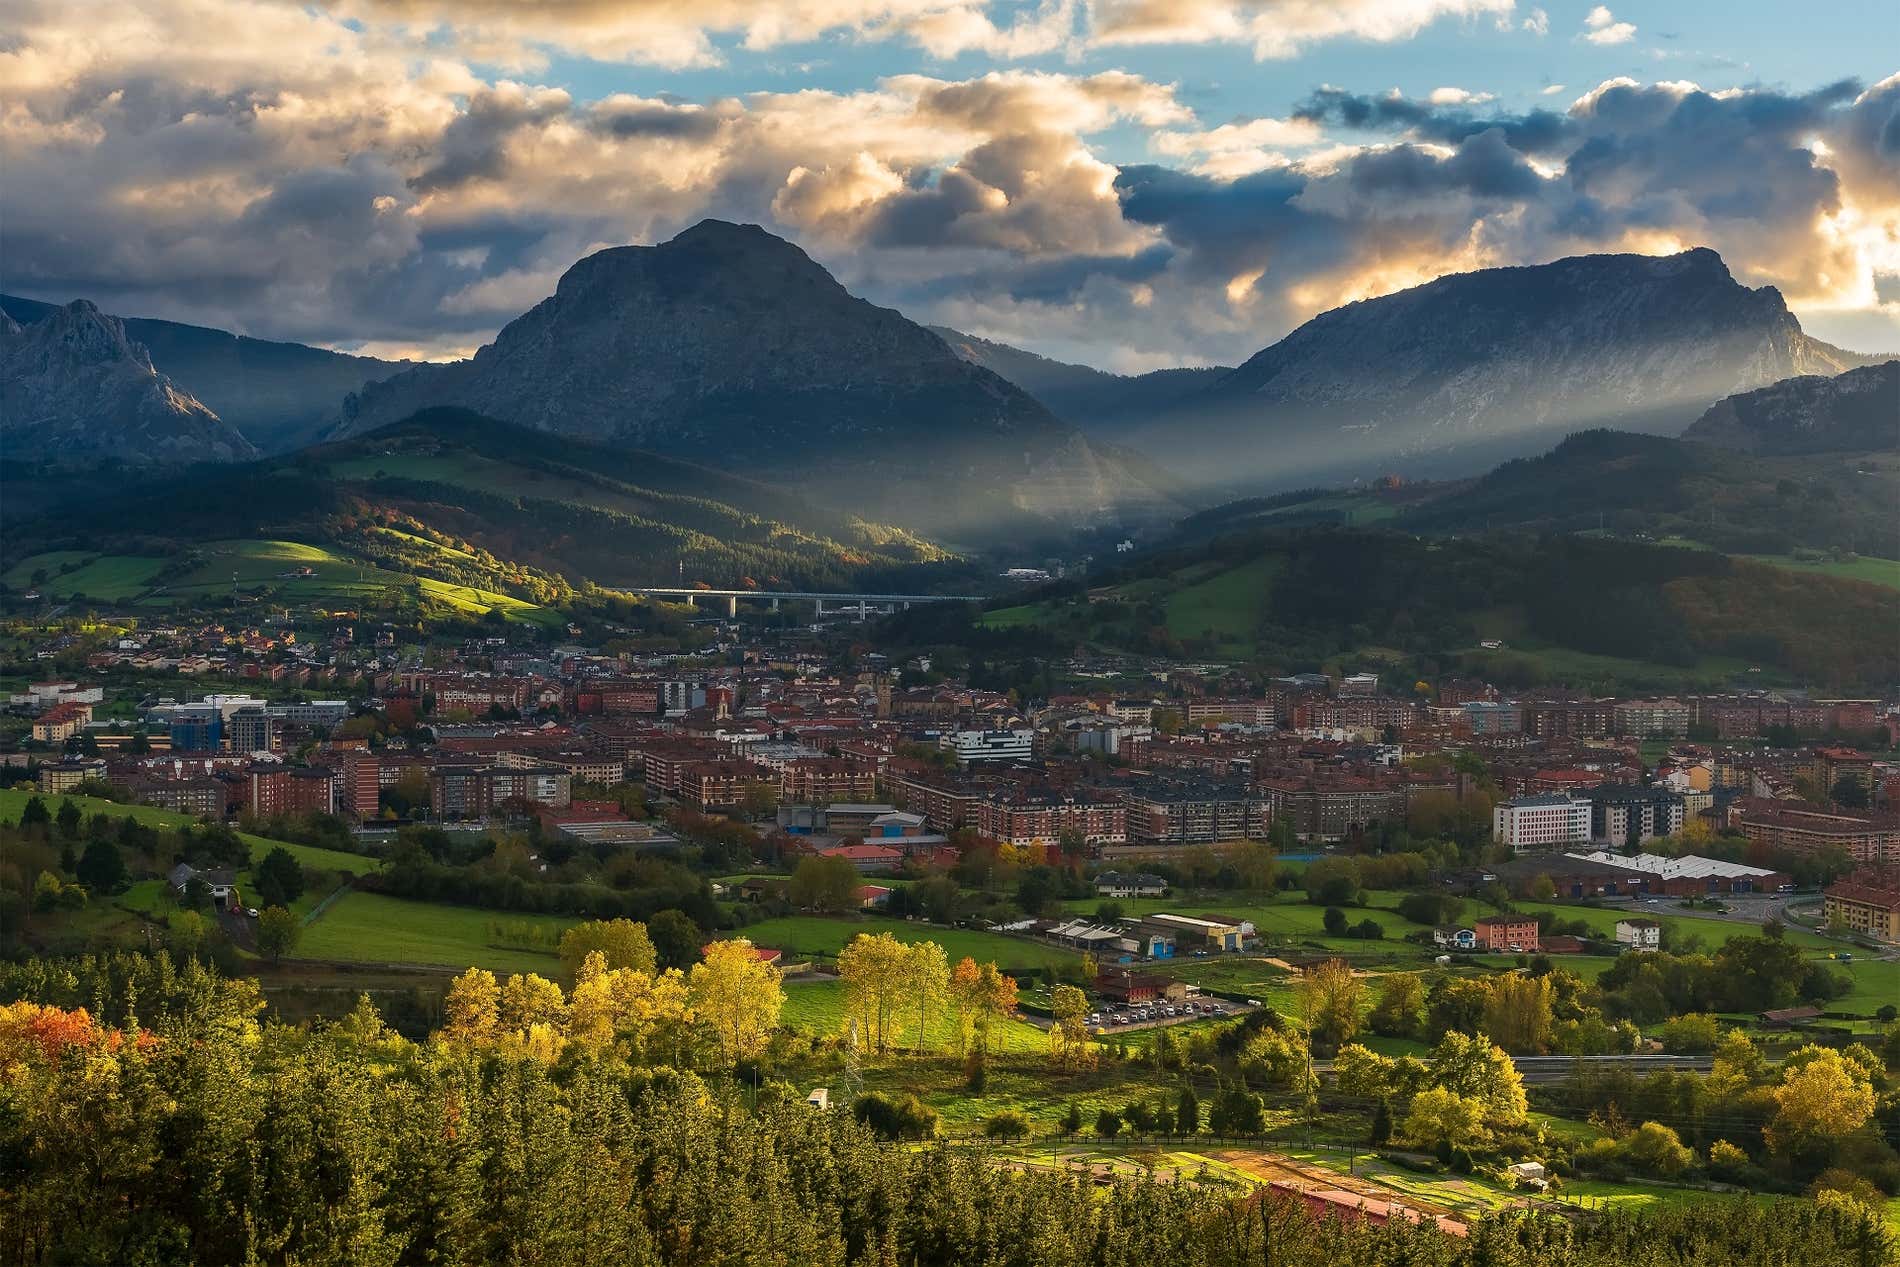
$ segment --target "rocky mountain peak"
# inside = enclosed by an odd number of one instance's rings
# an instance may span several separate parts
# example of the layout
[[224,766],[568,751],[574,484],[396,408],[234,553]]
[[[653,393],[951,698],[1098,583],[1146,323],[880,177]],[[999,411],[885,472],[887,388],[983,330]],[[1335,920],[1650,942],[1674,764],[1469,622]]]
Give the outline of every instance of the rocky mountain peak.
[[123,323],[86,300],[75,300],[24,328],[8,318],[0,345],[0,415],[10,457],[59,461],[73,456],[111,456],[133,462],[178,462],[245,459],[256,454],[250,443],[203,404],[153,368],[147,349],[128,338]]

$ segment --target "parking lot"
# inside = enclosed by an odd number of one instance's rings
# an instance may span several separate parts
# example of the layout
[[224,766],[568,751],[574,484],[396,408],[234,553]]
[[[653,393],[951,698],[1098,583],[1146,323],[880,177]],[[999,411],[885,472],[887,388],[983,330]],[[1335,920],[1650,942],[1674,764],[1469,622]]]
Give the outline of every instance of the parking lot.
[[1092,1032],[1099,1034],[1114,1034],[1203,1020],[1237,1016],[1252,1009],[1252,1005],[1225,999],[1200,997],[1174,1001],[1157,1001],[1128,1004],[1107,1004],[1099,1007],[1087,1017],[1085,1023]]

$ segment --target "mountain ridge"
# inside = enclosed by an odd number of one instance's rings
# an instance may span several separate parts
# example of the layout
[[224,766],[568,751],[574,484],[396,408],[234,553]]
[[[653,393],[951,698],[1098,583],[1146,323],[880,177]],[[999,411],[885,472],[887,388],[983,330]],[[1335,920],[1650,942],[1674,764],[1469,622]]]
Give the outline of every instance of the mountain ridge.
[[1257,490],[1401,470],[1410,475],[1460,475],[1537,449],[1572,431],[1602,426],[1676,435],[1719,398],[1800,373],[1838,373],[1867,359],[1807,336],[1774,287],[1750,289],[1736,282],[1714,250],[1699,247],[1673,256],[1585,255],[1541,264],[1446,275],[1417,287],[1328,310],[1259,352],[1176,411],[1110,435],[1138,450],[1165,454],[1180,473],[1206,484]]
[[1180,507],[1017,386],[956,356],[937,336],[899,314],[852,295],[802,250],[760,228],[707,220],[658,245],[609,248],[580,260],[561,277],[554,294],[513,321],[468,361],[412,368],[347,400],[331,436],[350,437],[434,404],[461,407],[534,428],[639,447],[744,473],[771,471],[793,480],[830,480],[846,501],[870,505],[882,516],[934,531],[1013,530],[1024,521],[1068,529],[1171,516]]
[[1832,377],[1811,375],[1790,378],[1718,401],[1683,432],[1684,439],[1767,455],[1788,455],[1843,451],[1891,451],[1900,448],[1900,358],[1851,369]]
[[[118,315],[129,339],[145,348],[157,370],[234,427],[264,453],[286,452],[315,440],[344,397],[370,381],[401,370],[410,364],[338,352],[293,342],[258,339],[220,329],[166,320]],[[0,295],[0,310],[25,327],[33,325],[62,306],[14,295]]]
[[250,442],[202,402],[157,371],[146,348],[128,337],[123,323],[87,300],[74,300],[27,327],[0,312],[0,430],[15,453],[28,449],[59,458],[113,458],[136,463],[179,463],[240,460],[256,455]]

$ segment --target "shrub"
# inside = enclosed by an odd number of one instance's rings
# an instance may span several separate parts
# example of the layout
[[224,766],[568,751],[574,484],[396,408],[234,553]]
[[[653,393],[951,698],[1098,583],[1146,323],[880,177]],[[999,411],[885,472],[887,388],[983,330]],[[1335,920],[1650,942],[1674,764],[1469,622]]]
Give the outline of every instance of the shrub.
[[939,1116],[937,1111],[924,1104],[913,1094],[900,1099],[868,1092],[853,1103],[853,1116],[880,1138],[888,1140],[919,1140],[933,1138],[939,1131]]

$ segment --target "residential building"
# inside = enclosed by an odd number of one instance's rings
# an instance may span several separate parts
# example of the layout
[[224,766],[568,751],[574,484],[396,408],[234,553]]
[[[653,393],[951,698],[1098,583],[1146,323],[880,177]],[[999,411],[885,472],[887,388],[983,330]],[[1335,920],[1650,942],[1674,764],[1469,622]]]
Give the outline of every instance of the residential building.
[[1751,843],[1798,852],[1814,852],[1830,846],[1840,846],[1855,862],[1882,865],[1900,864],[1900,818],[1864,816],[1794,808],[1782,802],[1748,797],[1730,808],[1730,820]]
[[1618,919],[1615,925],[1614,934],[1616,942],[1627,949],[1639,951],[1655,951],[1661,948],[1662,925],[1657,920],[1641,917]]
[[1173,846],[1211,845],[1264,838],[1271,821],[1270,800],[1265,791],[1238,782],[1176,780],[1153,777],[1137,781],[1124,791],[1128,845]]
[[977,806],[977,830],[985,837],[1018,845],[1053,846],[1066,834],[1072,833],[1088,845],[1119,844],[1127,840],[1127,807],[1114,792],[1084,787],[1065,789],[1021,787],[991,791]]
[[1377,821],[1404,818],[1409,798],[1406,788],[1335,771],[1304,775],[1263,775],[1256,784],[1267,796],[1269,819],[1288,819],[1297,837],[1305,841],[1339,840]]
[[1615,723],[1618,734],[1640,738],[1686,738],[1690,722],[1690,709],[1682,701],[1666,698],[1661,699],[1625,701],[1615,705]]
[[32,739],[47,743],[62,743],[75,735],[92,719],[92,705],[72,700],[66,700],[53,706],[35,718],[31,724]]
[[1524,729],[1522,708],[1515,702],[1496,702],[1479,700],[1466,703],[1463,707],[1466,722],[1473,736],[1512,734],[1521,733]]
[[1510,846],[1514,852],[1562,848],[1569,845],[1586,843],[1591,839],[1592,806],[1590,801],[1559,792],[1498,802],[1493,811],[1494,840]]
[[1536,920],[1532,917],[1516,914],[1498,914],[1481,917],[1473,923],[1472,928],[1479,946],[1492,953],[1533,953],[1539,951],[1539,932]]
[[275,720],[264,704],[242,706],[225,719],[224,731],[234,753],[248,753],[271,752],[277,749]]
[[1099,896],[1113,898],[1159,897],[1166,893],[1169,886],[1167,880],[1162,877],[1146,873],[1128,873],[1116,871],[1106,871],[1095,877],[1095,888]]
[[1829,886],[1823,891],[1823,918],[1826,923],[1891,942],[1900,942],[1900,869],[1860,868]]
[[36,780],[41,791],[49,793],[65,793],[88,779],[105,779],[107,770],[105,761],[97,758],[78,758],[66,760],[44,762],[39,765]]
[[1588,793],[1591,812],[1591,836],[1593,840],[1620,845],[1632,840],[1643,841],[1671,835],[1681,830],[1684,819],[1683,798],[1664,788],[1603,784]]
[[1035,732],[1031,729],[1008,729],[1004,730],[960,730],[945,732],[939,739],[939,745],[953,754],[960,765],[967,766],[971,763],[1028,761],[1032,755]]

